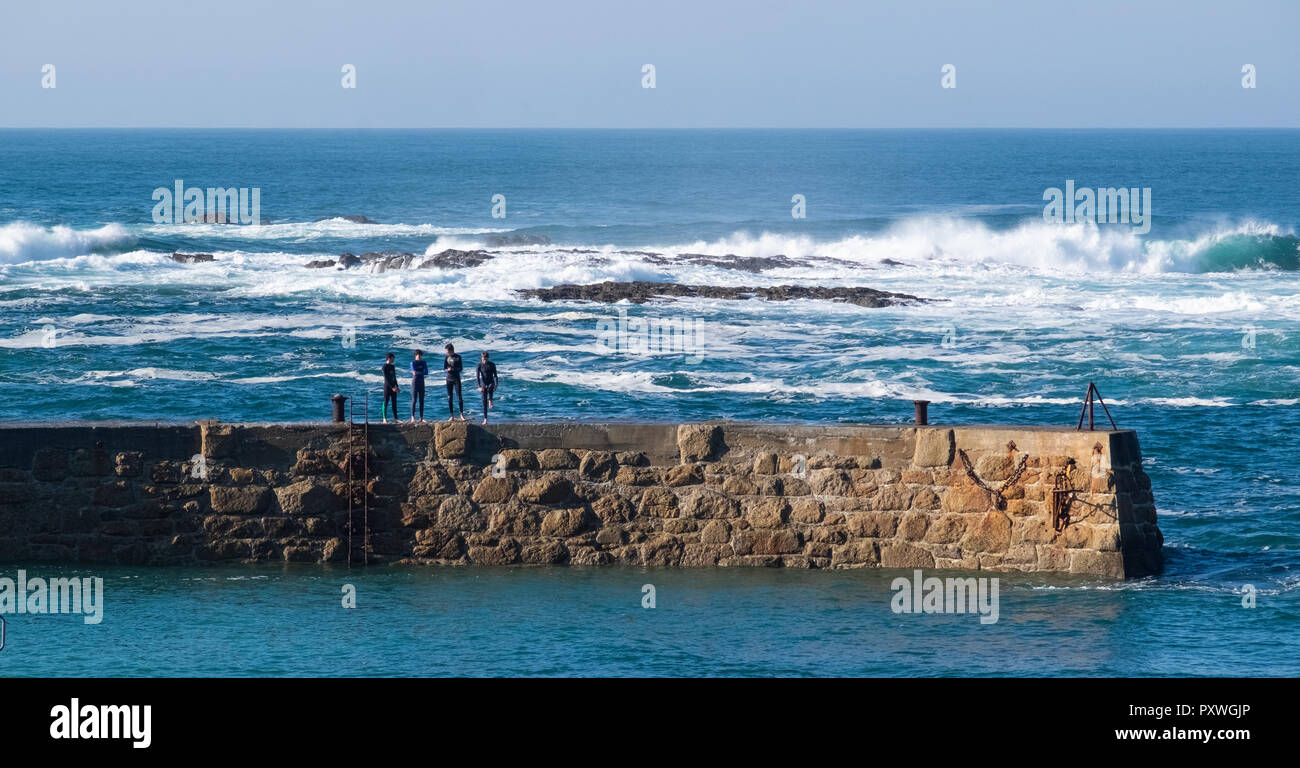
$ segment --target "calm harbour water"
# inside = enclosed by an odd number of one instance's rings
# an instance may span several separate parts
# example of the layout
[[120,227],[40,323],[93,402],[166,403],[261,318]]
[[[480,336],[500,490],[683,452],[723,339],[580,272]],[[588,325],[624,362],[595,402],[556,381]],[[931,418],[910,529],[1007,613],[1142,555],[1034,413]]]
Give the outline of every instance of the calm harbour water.
[[[75,615],[9,616],[7,646],[0,654],[0,674],[8,676],[337,676],[551,675],[618,676],[972,676],[1129,676],[1196,675],[1265,676],[1300,674],[1300,663],[1286,646],[1297,616],[1278,596],[1260,595],[1254,610],[1242,609],[1239,596],[1196,588],[1172,589],[1154,580],[1117,585],[1074,578],[1001,575],[998,623],[981,624],[977,615],[894,614],[890,609],[892,579],[908,573],[874,570],[831,572],[753,569],[690,570],[607,568],[458,568],[354,570],[329,567],[186,569],[83,569],[31,568],[30,575],[98,575],[105,578],[104,619],[91,627]],[[356,586],[357,608],[343,609],[340,596],[345,583]],[[645,584],[655,585],[656,608],[641,607]]]

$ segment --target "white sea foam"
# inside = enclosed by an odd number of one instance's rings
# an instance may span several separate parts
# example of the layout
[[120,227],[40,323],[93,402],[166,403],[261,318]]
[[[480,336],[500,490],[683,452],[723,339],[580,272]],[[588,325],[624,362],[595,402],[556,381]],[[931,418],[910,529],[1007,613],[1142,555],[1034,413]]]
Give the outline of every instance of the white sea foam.
[[167,369],[148,367],[120,371],[92,370],[72,379],[53,383],[123,387],[135,387],[139,382],[155,380],[191,382],[223,381],[227,383],[243,385],[260,385],[318,378],[348,379],[370,384],[381,384],[384,378],[379,374],[364,374],[355,370],[325,371],[268,376],[241,377],[202,371]]
[[1085,303],[1084,308],[1089,311],[1110,311],[1118,309],[1131,309],[1187,315],[1202,315],[1241,312],[1263,312],[1266,308],[1265,304],[1256,297],[1241,291],[1235,291],[1214,295],[1176,298],[1168,296],[1150,295],[1114,295],[1098,298]]
[[306,373],[290,375],[247,377],[230,379],[231,383],[247,385],[259,385],[288,382],[298,380],[322,378],[344,378],[370,384],[382,384],[384,376],[377,374],[365,374],[355,371],[344,371],[342,372],[332,372]]
[[[532,382],[567,384],[584,388],[627,393],[737,393],[771,396],[778,400],[805,399],[845,399],[904,400],[925,399],[935,403],[990,405],[1078,404],[1078,398],[1053,398],[1036,395],[1020,397],[987,396],[978,394],[945,393],[899,380],[869,378],[846,381],[797,382],[781,379],[699,372],[685,369],[674,372],[626,371],[605,371],[596,376],[573,377],[571,370],[533,367],[511,372],[512,377]],[[684,376],[692,382],[691,386],[676,386],[656,382],[674,375]]]
[[1173,407],[1231,407],[1239,403],[1227,397],[1214,397],[1210,398],[1189,396],[1187,397],[1161,398],[1146,398],[1142,401],[1154,405]]
[[509,232],[510,229],[449,227],[425,223],[417,224],[395,223],[357,223],[339,217],[313,222],[293,222],[273,223],[251,226],[213,224],[165,224],[149,225],[141,228],[142,233],[155,236],[260,240],[286,240],[304,242],[325,238],[407,237],[434,237],[450,235],[479,235]]
[[[315,313],[271,314],[241,313],[237,314],[173,313],[134,317],[128,321],[116,322],[84,331],[67,329],[63,323],[53,323],[56,334],[54,340],[59,348],[122,346],[170,342],[182,339],[212,337],[248,337],[271,336],[295,332],[310,333],[320,338],[342,335],[346,327],[362,322],[340,308],[336,311]],[[0,337],[0,348],[27,349],[50,346],[51,341],[42,325],[8,337]]]
[[132,238],[126,228],[119,224],[109,224],[95,229],[75,230],[66,226],[44,227],[24,222],[15,222],[0,227],[0,264],[13,264],[81,255],[102,248],[122,246],[131,242]]
[[205,381],[210,381],[219,378],[216,374],[206,372],[145,367],[122,371],[91,370],[69,383],[81,384],[117,386],[132,386],[138,380]]

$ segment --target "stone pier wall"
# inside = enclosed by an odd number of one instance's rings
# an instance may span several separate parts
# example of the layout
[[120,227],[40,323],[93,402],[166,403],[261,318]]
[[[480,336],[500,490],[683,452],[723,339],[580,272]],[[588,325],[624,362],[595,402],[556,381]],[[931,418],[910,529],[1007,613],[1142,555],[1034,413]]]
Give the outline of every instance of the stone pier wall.
[[[200,422],[196,425],[93,424],[0,426],[0,561],[162,565],[267,561],[345,561],[349,545],[348,496],[367,500],[371,562],[692,566],[880,567],[1072,572],[1118,578],[1160,570],[1162,540],[1135,433],[1001,427],[796,426],[730,423],[681,425],[624,423],[382,426],[369,427],[369,484],[350,483],[346,425],[247,425]],[[1054,484],[1068,488],[1068,524],[1054,526],[1048,501]],[[361,542],[359,514],[352,539]]]

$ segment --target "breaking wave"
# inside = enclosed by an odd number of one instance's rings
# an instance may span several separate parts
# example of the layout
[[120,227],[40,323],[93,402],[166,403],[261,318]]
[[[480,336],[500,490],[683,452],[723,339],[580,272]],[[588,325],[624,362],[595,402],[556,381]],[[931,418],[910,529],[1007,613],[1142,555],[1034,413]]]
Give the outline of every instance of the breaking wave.
[[1195,236],[1165,240],[1140,236],[1127,227],[1089,223],[1065,226],[1031,219],[1009,229],[995,229],[972,219],[924,218],[904,220],[879,233],[854,235],[831,241],[773,233],[740,233],[713,242],[698,241],[661,250],[759,257],[781,254],[796,258],[837,260],[870,264],[887,263],[951,262],[955,265],[1006,264],[1046,270],[1152,273],[1174,272],[1187,273],[1228,272],[1246,269],[1300,270],[1300,238],[1275,224],[1252,221],[1223,226]]
[[208,237],[238,240],[286,240],[298,242],[307,242],[320,239],[335,238],[428,237],[495,234],[511,231],[507,229],[439,226],[432,224],[357,222],[337,217],[313,222],[273,222],[254,226],[195,223],[187,224],[164,224],[148,225],[141,228],[142,232],[155,237],[176,236],[195,238]]
[[128,247],[135,239],[122,224],[109,224],[95,229],[75,230],[66,226],[44,227],[24,222],[17,222],[0,226],[0,264],[13,264],[31,261],[70,257]]
[[[1300,236],[1276,224],[1251,220],[1219,225],[1199,233],[1165,239],[1138,235],[1126,226],[1093,224],[1058,225],[1031,218],[1010,227],[995,227],[975,218],[923,217],[900,220],[878,231],[823,238],[786,233],[740,231],[717,239],[691,241],[665,237],[660,244],[636,246],[563,242],[548,245],[501,245],[515,230],[447,227],[430,224],[392,224],[356,223],[342,219],[249,226],[204,224],[126,226],[118,223],[81,231],[62,226],[44,227],[19,221],[0,227],[0,265],[100,254],[118,254],[134,245],[156,249],[163,245],[154,238],[185,238],[186,249],[204,249],[204,238],[217,240],[226,248],[245,241],[250,257],[263,248],[253,243],[336,241],[364,246],[347,245],[346,250],[393,250],[384,239],[403,238],[410,243],[400,249],[431,256],[444,249],[488,249],[502,254],[520,250],[575,254],[653,253],[671,259],[675,253],[763,259],[780,256],[805,262],[799,276],[809,278],[837,263],[876,267],[896,264],[959,268],[1004,265],[1053,273],[1216,273],[1246,270],[1300,271]],[[322,252],[328,257],[336,244],[320,243]]]

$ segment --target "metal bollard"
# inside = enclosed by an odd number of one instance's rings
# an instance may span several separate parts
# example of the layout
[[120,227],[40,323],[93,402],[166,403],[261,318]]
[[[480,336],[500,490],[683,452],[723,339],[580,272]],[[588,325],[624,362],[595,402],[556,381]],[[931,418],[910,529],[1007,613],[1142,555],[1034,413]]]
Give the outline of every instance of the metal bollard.
[[915,422],[917,426],[923,426],[928,424],[928,404],[931,402],[927,400],[914,400],[913,402],[915,409]]
[[331,397],[332,404],[333,422],[340,423],[345,421],[345,417],[344,413],[347,397],[337,394]]

